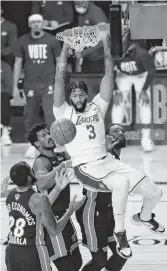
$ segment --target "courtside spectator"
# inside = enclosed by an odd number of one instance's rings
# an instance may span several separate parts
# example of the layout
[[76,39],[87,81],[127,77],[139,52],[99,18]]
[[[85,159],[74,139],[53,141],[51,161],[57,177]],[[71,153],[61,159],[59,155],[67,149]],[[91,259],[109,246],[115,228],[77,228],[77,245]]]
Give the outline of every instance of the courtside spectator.
[[[14,69],[13,92],[13,96],[17,99],[19,95],[18,82],[23,64],[24,75],[25,73],[24,84],[24,90],[26,98],[26,104],[24,110],[24,115],[25,135],[27,138],[27,133],[38,120],[40,107],[41,104],[44,112],[45,120],[49,128],[54,120],[52,105],[53,105],[53,99],[54,79],[55,75],[56,59],[60,54],[61,49],[59,41],[56,38],[42,30],[43,26],[43,20],[42,16],[38,14],[34,14],[29,17],[29,26],[31,29],[30,33],[24,35],[19,38],[15,48],[15,62]],[[36,149],[30,145],[25,155],[28,158],[34,158],[36,153]]]
[[1,59],[7,62],[11,67],[13,63],[13,58],[12,54],[13,52],[13,48],[14,44],[17,39],[17,28],[15,24],[9,21],[4,18],[3,13],[4,13],[2,8],[0,6],[1,14]]
[[73,6],[71,1],[50,1],[44,0],[46,1],[33,1],[32,6],[32,14],[36,14],[38,13],[42,15],[44,19],[44,26],[49,26],[53,28],[53,29],[58,27],[60,25],[65,23],[72,24],[74,20],[74,15]]
[[[92,26],[102,22],[108,23],[108,20],[105,14],[102,9],[97,6],[92,2],[84,1],[74,1],[75,8],[77,15],[77,26]],[[87,73],[94,73],[103,72],[104,70],[104,50],[102,44],[102,42],[99,42],[97,46],[93,47],[90,47],[81,52],[77,52],[76,50],[75,54],[76,58],[82,63],[82,72]],[[82,61],[83,58],[83,63]]]
[[9,127],[11,114],[10,101],[12,98],[12,86],[13,88],[12,81],[13,79],[12,70],[8,63],[4,61],[1,61],[1,122],[2,132],[2,136],[1,141],[2,139],[2,145],[6,146],[7,145],[11,145],[12,143],[12,141],[10,137],[10,131]]

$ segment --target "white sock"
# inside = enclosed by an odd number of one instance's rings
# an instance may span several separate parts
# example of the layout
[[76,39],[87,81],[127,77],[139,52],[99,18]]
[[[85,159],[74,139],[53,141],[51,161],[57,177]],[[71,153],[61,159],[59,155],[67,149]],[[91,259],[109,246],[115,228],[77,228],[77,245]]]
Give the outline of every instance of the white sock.
[[142,131],[142,137],[145,138],[150,138],[150,128],[143,128]]

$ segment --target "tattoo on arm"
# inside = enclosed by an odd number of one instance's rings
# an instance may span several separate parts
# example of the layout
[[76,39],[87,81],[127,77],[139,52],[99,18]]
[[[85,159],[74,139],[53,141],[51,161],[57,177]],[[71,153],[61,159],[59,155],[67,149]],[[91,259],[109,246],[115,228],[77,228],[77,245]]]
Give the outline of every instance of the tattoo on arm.
[[68,54],[68,50],[65,44],[64,45],[63,47],[60,55],[57,59],[58,59],[57,63],[56,72],[56,76],[64,78],[67,70],[67,62]]
[[103,40],[104,54],[105,70],[105,74],[113,74],[113,64],[114,66],[113,60],[111,56],[110,49],[110,43],[109,38],[105,40]]

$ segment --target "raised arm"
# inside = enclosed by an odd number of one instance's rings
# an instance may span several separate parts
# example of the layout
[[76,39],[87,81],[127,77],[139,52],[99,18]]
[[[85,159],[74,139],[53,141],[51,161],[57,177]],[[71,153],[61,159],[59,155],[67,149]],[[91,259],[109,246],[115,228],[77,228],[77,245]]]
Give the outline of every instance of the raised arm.
[[59,221],[56,221],[53,213],[51,209],[51,205],[49,201],[48,197],[43,194],[36,193],[32,195],[29,201],[29,206],[33,214],[35,214],[37,218],[41,219],[41,221],[44,226],[47,230],[48,232],[51,236],[55,236],[61,232],[63,230],[72,214],[82,206],[84,202],[85,198],[83,196],[83,199],[77,202],[75,201],[75,197],[71,203],[70,202],[69,208],[67,211]]
[[49,161],[46,160],[48,159],[43,158],[45,159],[37,159],[34,164],[33,167],[34,174],[37,180],[37,183],[36,183],[40,191],[44,191],[50,188],[56,183],[55,179],[56,175],[56,172],[60,172],[62,168],[65,168],[65,164],[62,162],[61,164],[51,171],[49,170],[50,164],[49,166]]
[[104,60],[105,70],[105,74],[101,82],[100,89],[100,96],[105,102],[109,103],[111,99],[114,87],[114,65],[113,60],[111,56],[110,49],[110,41],[108,33],[108,31],[104,31],[100,33],[102,41],[104,50]]
[[65,43],[64,42],[63,47],[60,55],[57,59],[56,71],[55,80],[54,98],[54,106],[57,107],[61,107],[65,101],[65,80],[67,69],[67,62],[69,47],[70,46]]

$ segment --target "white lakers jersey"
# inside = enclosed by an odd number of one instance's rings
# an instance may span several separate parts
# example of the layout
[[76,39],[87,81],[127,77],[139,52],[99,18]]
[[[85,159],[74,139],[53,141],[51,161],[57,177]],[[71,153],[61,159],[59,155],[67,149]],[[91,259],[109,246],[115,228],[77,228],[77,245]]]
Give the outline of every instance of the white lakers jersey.
[[93,99],[92,103],[88,104],[84,112],[80,113],[75,111],[73,107],[64,102],[62,106],[58,108],[53,108],[54,115],[56,119],[64,118],[68,118],[75,124],[77,132],[75,137],[71,143],[65,145],[67,151],[71,157],[73,167],[83,163],[87,163],[101,158],[107,155],[105,144],[105,133],[104,118],[108,107],[108,103],[103,100],[99,94]]

